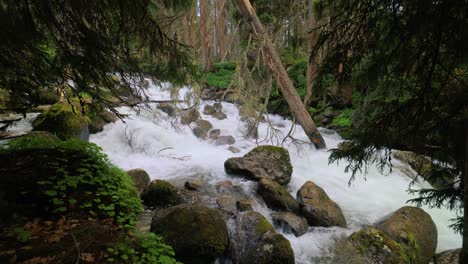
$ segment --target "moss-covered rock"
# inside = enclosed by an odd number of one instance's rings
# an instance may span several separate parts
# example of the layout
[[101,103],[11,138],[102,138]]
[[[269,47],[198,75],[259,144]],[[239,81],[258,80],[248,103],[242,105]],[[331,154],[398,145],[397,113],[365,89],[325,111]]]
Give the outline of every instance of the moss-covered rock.
[[15,214],[20,215],[37,217],[46,215],[50,216],[68,213],[84,214],[91,217],[110,218],[115,220],[119,225],[128,226],[133,226],[137,215],[142,209],[141,202],[129,176],[123,171],[111,164],[99,147],[94,144],[78,140],[60,141],[45,133],[36,133],[36,136],[31,135],[11,141],[8,145],[0,147],[0,159],[3,163],[0,167],[0,192],[3,200],[8,206],[2,208],[1,213],[2,218],[9,218]]
[[299,212],[299,204],[288,191],[285,187],[267,178],[264,178],[259,181],[257,192],[263,199],[269,208],[274,209],[272,210],[282,211]]
[[455,177],[446,169],[441,166],[434,163],[429,159],[425,157],[409,151],[397,151],[394,153],[394,157],[407,164],[420,176],[425,180],[430,183],[433,187],[437,189],[441,189],[451,185],[454,181]]
[[430,262],[434,256],[437,245],[437,229],[431,217],[423,210],[416,207],[406,206],[399,209],[374,225],[377,229],[381,230],[394,240],[400,243],[411,245],[414,243],[416,248],[415,255],[416,259],[415,263],[425,264]]
[[246,177],[248,179],[258,181],[263,178],[271,179],[282,185],[287,185],[290,181],[293,169],[290,160],[289,154],[287,150],[283,148],[274,146],[258,146],[242,157],[230,158],[224,163],[225,171],[229,174],[234,174]]
[[280,234],[276,233],[272,225],[260,214],[254,211],[247,211],[240,216],[237,220],[235,229],[233,232],[231,242],[231,255],[235,263],[244,264],[252,263],[265,264],[282,264],[295,263],[294,253],[292,249],[289,241]]
[[144,205],[152,207],[164,207],[173,206],[182,203],[182,200],[178,193],[178,189],[171,184],[167,181],[158,179],[152,181],[144,190],[141,195],[141,199],[143,200]]
[[301,213],[307,220],[310,226],[323,226],[327,227],[332,226],[346,227],[347,224],[340,207],[332,200],[331,200],[323,189],[310,181],[308,181],[297,191],[297,199],[300,205]]
[[51,133],[47,131],[33,131],[28,134],[24,135],[22,138],[22,140],[34,141],[40,142],[38,143],[44,142],[48,142],[52,143],[56,141],[60,140],[58,137]]
[[84,140],[88,140],[89,134],[88,126],[86,121],[86,117],[82,115],[79,111],[73,112],[72,108],[70,105],[63,103],[59,103],[54,105],[46,112],[39,115],[37,119],[33,122],[33,126],[35,131],[48,131],[56,135],[61,139],[64,140],[75,138]]
[[145,170],[141,169],[137,168],[139,169],[134,169],[127,171],[127,173],[131,178],[136,188],[139,193],[142,193],[145,188],[150,184],[150,178],[148,174]]
[[409,264],[420,263],[416,261],[417,256],[416,249],[416,243],[411,243],[407,244],[403,243],[399,243],[388,236],[386,233],[374,228],[365,228],[351,235],[349,239],[353,246],[357,248],[358,252],[364,256],[368,264],[376,263],[389,264]]
[[211,263],[217,258],[224,255],[228,247],[228,232],[226,224],[223,219],[222,215],[218,210],[202,206],[179,205],[179,206],[169,208],[157,213],[152,221],[151,232],[159,234],[164,238],[165,242],[172,246],[176,254],[176,259],[187,264],[194,263]]
[[103,131],[105,125],[109,124],[118,120],[117,116],[111,112],[106,110],[101,110],[103,111],[95,112],[91,113],[89,118],[90,120],[88,127],[89,125],[89,132],[92,133],[97,133]]

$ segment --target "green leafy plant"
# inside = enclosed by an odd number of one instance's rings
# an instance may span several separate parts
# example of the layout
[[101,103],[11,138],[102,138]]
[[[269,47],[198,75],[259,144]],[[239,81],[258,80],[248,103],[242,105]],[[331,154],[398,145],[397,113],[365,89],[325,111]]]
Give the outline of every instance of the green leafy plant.
[[213,71],[206,74],[206,81],[209,86],[214,87],[220,89],[226,89],[230,86],[233,81],[236,69],[236,63],[234,62],[222,62],[218,63],[214,63],[213,66]]
[[349,108],[345,109],[337,116],[333,119],[332,123],[331,123],[333,127],[351,127],[352,123],[352,118],[354,110]]

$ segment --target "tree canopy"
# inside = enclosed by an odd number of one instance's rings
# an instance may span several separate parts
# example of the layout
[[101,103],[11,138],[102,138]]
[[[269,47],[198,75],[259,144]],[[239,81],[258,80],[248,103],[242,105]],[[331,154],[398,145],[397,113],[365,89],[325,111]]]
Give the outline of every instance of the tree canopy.
[[[142,70],[138,62],[138,56],[144,53],[150,57],[152,74],[165,78],[177,84],[186,82],[186,76],[194,70],[189,59],[187,48],[166,32],[159,15],[161,9],[181,10],[192,5],[193,1],[140,0],[130,1],[119,0],[99,1],[69,0],[58,1],[1,0],[0,5],[0,31],[2,41],[0,43],[0,89],[6,90],[10,97],[10,107],[20,111],[30,108],[32,104],[31,95],[39,89],[49,89],[59,87],[70,92],[70,96],[82,98],[83,93],[90,95],[96,103],[112,108],[112,103],[106,95],[110,93],[119,98],[118,87],[129,87],[134,83],[140,81]],[[138,96],[138,91],[126,91],[134,96]]]

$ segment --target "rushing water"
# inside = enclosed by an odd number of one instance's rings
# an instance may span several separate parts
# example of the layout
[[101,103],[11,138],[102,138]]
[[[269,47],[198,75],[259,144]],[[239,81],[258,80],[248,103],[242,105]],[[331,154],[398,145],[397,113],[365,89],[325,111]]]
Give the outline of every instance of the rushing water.
[[[244,138],[245,126],[235,105],[223,102],[222,107],[228,119],[220,120],[202,114],[202,118],[211,122],[213,127],[221,130],[221,135],[232,135],[238,141],[233,145],[242,151],[236,154],[231,153],[226,146],[217,146],[210,141],[200,140],[194,136],[189,126],[184,126],[164,113],[154,108],[147,110],[141,110],[138,116],[134,110],[124,107],[118,110],[130,116],[121,121],[106,125],[103,132],[91,136],[89,140],[102,147],[113,163],[124,169],[143,168],[148,172],[152,179],[171,179],[186,175],[192,175],[196,172],[207,174],[211,183],[228,179],[245,187],[248,192],[254,192],[252,183],[226,174],[223,165],[225,160],[231,157],[243,155],[256,146],[255,140]],[[348,186],[350,175],[344,172],[345,163],[328,164],[329,150],[316,150],[313,146],[286,144],[290,154],[294,171],[288,188],[294,197],[299,187],[309,179],[324,189],[330,197],[340,205],[348,223],[349,228],[311,228],[307,234],[297,238],[293,235],[284,234],[290,241],[294,250],[297,263],[314,263],[314,259],[325,254],[337,237],[350,234],[363,226],[372,224],[382,217],[405,205],[407,200],[414,197],[406,192],[410,179],[397,169],[383,175],[374,167],[370,167],[365,181],[360,175],[352,185]],[[444,209],[433,209],[423,208],[430,214],[438,229],[438,251],[461,247],[461,237],[448,228],[451,218],[455,217],[454,213]],[[269,115],[269,121],[277,130],[286,135],[290,129],[292,122],[279,116]],[[170,99],[169,92],[151,84],[148,93],[149,97],[154,100]],[[328,149],[336,147],[342,140],[338,134],[328,130],[322,130]],[[266,123],[261,123],[259,127],[259,140],[272,134]],[[307,141],[307,137],[299,126],[296,126],[293,134],[296,139]],[[268,218],[270,210],[266,207],[256,208]],[[415,188],[429,186],[424,182],[415,186]],[[200,111],[207,102],[212,105],[213,101],[201,102]],[[181,99],[187,90],[181,91]],[[259,144],[272,144],[272,141]]]

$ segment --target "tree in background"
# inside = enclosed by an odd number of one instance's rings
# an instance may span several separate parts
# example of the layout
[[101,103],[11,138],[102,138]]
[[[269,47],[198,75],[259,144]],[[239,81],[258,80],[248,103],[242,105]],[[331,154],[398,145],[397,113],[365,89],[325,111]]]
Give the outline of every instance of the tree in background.
[[[446,206],[461,213],[465,204],[464,216],[467,220],[468,190],[468,21],[468,1],[385,0],[379,1],[365,0],[316,1],[316,11],[323,18],[319,21],[320,31],[316,46],[311,55],[310,61],[314,62],[321,53],[321,63],[316,66],[316,85],[329,74],[351,81],[352,88],[359,93],[358,108],[353,117],[354,123],[353,140],[343,148],[333,151],[331,161],[343,159],[349,162],[347,169],[353,173],[352,180],[357,172],[364,170],[369,163],[378,163],[382,168],[391,164],[391,152],[389,148],[413,151],[431,158],[441,164],[445,173],[449,173],[456,179],[453,184],[439,190],[425,189],[419,191],[419,197],[412,202],[437,207]],[[468,258],[468,222],[459,217],[452,226],[463,233],[463,246],[461,263],[466,263]],[[440,177],[437,173],[430,177]]]
[[58,87],[69,92],[71,96],[79,98],[83,104],[83,93],[90,95],[96,103],[113,109],[113,102],[109,99],[108,94],[120,97],[122,88],[134,98],[138,98],[138,90],[128,89],[142,80],[141,54],[147,54],[151,68],[150,74],[167,79],[175,83],[187,83],[186,75],[193,71],[186,48],[165,30],[165,23],[159,15],[163,9],[178,11],[193,5],[193,1],[136,0],[132,1],[117,0],[101,1],[68,0],[57,1],[0,0],[0,31],[2,35],[0,45],[0,89],[8,91],[10,107],[23,112],[32,106],[31,95],[38,90]]

